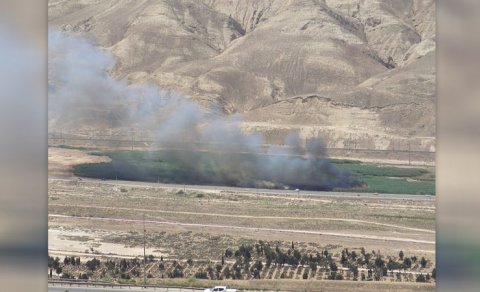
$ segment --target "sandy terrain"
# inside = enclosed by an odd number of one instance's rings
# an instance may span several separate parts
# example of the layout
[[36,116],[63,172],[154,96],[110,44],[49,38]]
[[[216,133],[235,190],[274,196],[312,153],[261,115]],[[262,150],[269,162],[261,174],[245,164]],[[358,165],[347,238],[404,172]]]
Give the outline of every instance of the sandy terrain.
[[88,163],[94,163],[109,162],[112,160],[108,157],[104,156],[90,155],[85,151],[80,150],[63,148],[53,147],[49,147],[48,158],[48,172],[50,176],[72,176],[71,169],[72,166],[77,165]]
[[[215,213],[182,212],[166,210],[154,210],[154,212],[161,213],[185,215],[195,215],[206,216],[221,217],[240,218],[244,218],[266,220],[272,219],[273,220],[283,219],[288,220],[309,220],[332,221],[338,221],[376,225],[409,230],[430,233],[435,233],[435,231],[427,229],[414,228],[403,226],[375,222],[362,220],[352,219],[317,217],[295,217],[273,216],[260,216],[238,215]],[[118,210],[121,209],[142,213],[147,211],[153,211],[150,209],[124,208],[116,207],[96,206],[86,205],[78,205],[76,206],[85,208]],[[73,219],[104,219],[106,218],[82,217],[69,217]],[[147,221],[147,223],[161,224],[164,223],[176,223],[173,222]],[[65,217],[67,216],[61,215],[51,214],[52,217]],[[50,206],[61,206],[63,205],[51,203]],[[279,230],[279,232],[288,232],[285,230]],[[203,227],[208,225],[199,225]],[[234,227],[232,225],[228,228]],[[134,220],[136,223],[138,220]]]
[[[131,258],[138,257],[143,257],[143,247],[128,247],[123,244],[119,244],[103,242],[99,240],[102,236],[108,235],[108,233],[97,230],[91,230],[87,231],[75,228],[53,227],[48,229],[49,249],[49,254],[57,256],[65,256],[80,255],[83,257],[89,258],[101,255],[105,255],[115,257]],[[156,256],[165,255],[166,253],[154,248],[146,248],[146,253],[151,254]]]
[[[260,239],[271,241],[278,240],[283,241],[291,239],[299,242],[307,248],[311,248],[318,242],[340,247],[357,248],[364,245],[367,250],[381,250],[383,254],[396,254],[401,250],[408,254],[423,255],[432,260],[435,250],[435,201],[387,200],[383,199],[294,197],[284,195],[224,192],[216,190],[192,191],[181,192],[177,189],[157,188],[147,185],[132,184],[132,186],[111,182],[103,184],[92,181],[80,181],[50,180],[49,216],[50,236],[54,237],[54,246],[50,246],[51,252],[84,252],[90,242],[100,245],[94,249],[105,256],[109,253],[135,255],[142,247],[142,214],[145,214],[147,231],[147,248],[175,258],[183,258],[189,255],[196,258],[210,257],[230,246]],[[82,240],[81,234],[73,234],[69,237],[60,236],[61,229],[90,234],[89,240]],[[224,238],[218,242],[214,238]],[[202,251],[207,245],[209,250]]]

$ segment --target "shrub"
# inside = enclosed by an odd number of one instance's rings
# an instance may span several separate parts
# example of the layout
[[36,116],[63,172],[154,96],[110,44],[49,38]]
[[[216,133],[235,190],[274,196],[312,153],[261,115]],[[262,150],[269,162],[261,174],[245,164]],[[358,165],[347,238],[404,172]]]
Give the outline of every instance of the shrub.
[[62,274],[61,278],[66,279],[74,279],[74,276],[69,274],[69,273],[66,272]]
[[115,269],[116,263],[113,261],[109,260],[108,259],[106,263],[105,261],[105,265],[107,269],[108,270],[110,271]]
[[173,271],[168,273],[168,276],[171,278],[181,278],[183,277],[183,273],[182,269],[179,268],[179,266],[176,266]]
[[235,279],[240,279],[242,278],[241,271],[241,267],[236,263],[232,266],[233,272],[232,278]]
[[387,269],[390,270],[398,270],[402,268],[402,264],[398,262],[396,262],[391,259],[389,259],[389,262],[387,264]]
[[294,250],[293,255],[298,262],[301,258],[301,254],[298,250]]
[[223,274],[226,279],[227,279],[231,277],[231,272],[228,266],[224,269]]
[[226,249],[225,252],[225,257],[230,258],[228,257],[232,257],[233,253],[231,249]]
[[263,267],[262,261],[258,260],[254,263],[253,268],[254,268],[260,271],[264,268]]
[[57,269],[60,265],[60,259],[61,258],[57,257],[54,259],[53,257],[49,257],[48,262],[48,267],[55,269]]
[[94,259],[87,261],[86,264],[87,268],[91,270],[91,271],[95,271],[100,265],[100,261],[98,259],[94,258]]
[[134,268],[131,272],[134,277],[139,277],[140,275],[140,271],[139,271],[135,269]]
[[256,269],[253,271],[253,275],[255,279],[260,279],[260,271]]
[[427,264],[427,262],[425,258],[423,257],[422,256],[420,263],[422,268],[425,268]]
[[331,262],[329,265],[330,269],[332,272],[336,272],[338,269],[338,268],[335,262]]
[[406,268],[410,268],[412,264],[412,260],[409,258],[405,258],[403,262],[403,266]]
[[194,276],[195,278],[200,279],[207,279],[208,277],[208,276],[207,272],[203,271],[204,270],[200,270],[198,271],[194,274]]
[[344,279],[342,275],[338,273],[334,272],[330,274],[328,278],[330,280],[342,280]]
[[421,274],[417,276],[416,281],[417,282],[426,282],[426,279],[424,275],[422,274]]
[[379,268],[383,268],[385,264],[385,262],[379,257],[377,257],[375,261],[375,266]]
[[358,275],[359,273],[358,266],[351,266],[349,270],[353,273],[354,279],[354,280],[358,280]]
[[120,277],[122,278],[120,279],[127,279],[127,280],[131,279],[130,275],[127,273],[121,273]]
[[304,278],[302,279],[308,279],[308,272],[306,271],[304,272],[302,277]]
[[79,278],[79,279],[88,280],[89,278],[87,274],[84,273],[80,275]]

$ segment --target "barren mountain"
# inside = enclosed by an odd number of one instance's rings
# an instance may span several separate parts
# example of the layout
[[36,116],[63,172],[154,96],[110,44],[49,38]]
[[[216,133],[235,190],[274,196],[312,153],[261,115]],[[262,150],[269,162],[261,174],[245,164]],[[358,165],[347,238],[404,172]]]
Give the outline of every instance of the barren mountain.
[[219,104],[226,114],[240,113],[244,118],[243,128],[247,131],[259,131],[265,134],[268,142],[281,143],[287,131],[298,131],[303,138],[320,136],[332,147],[350,147],[353,140],[356,147],[387,149],[406,147],[406,141],[410,141],[415,150],[434,150],[435,138],[435,0],[171,0],[49,0],[49,22],[52,27],[94,38],[96,44],[112,52],[118,58],[113,77],[135,83],[151,83],[174,90],[199,101],[203,105]]

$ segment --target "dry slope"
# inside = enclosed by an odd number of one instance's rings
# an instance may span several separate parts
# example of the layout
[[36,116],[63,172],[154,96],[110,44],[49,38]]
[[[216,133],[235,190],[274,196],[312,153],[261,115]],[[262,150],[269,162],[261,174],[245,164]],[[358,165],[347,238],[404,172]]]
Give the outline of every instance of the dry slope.
[[126,79],[133,83],[154,83],[177,91],[196,99],[207,106],[214,102],[220,104],[225,113],[241,113],[245,118],[244,127],[246,131],[260,131],[265,133],[268,141],[280,142],[287,131],[298,131],[302,137],[322,136],[329,146],[342,147],[354,138],[358,147],[388,149],[400,141],[414,138],[413,149],[434,150],[435,118],[435,0],[429,0],[200,0],[131,1],[127,0],[49,0],[49,22],[53,27],[94,37],[97,44],[109,50],[119,59],[113,76]]

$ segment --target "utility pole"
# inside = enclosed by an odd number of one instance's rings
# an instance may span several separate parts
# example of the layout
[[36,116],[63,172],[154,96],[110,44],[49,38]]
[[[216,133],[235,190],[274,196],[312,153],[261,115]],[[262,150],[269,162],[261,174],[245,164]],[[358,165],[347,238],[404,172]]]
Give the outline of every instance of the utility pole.
[[146,237],[145,220],[145,214],[143,214],[143,222],[144,240],[144,274],[143,272],[144,278],[144,286],[146,287],[146,255]]
[[408,164],[410,167],[411,163],[411,153],[410,138],[408,141]]
[[132,131],[131,144],[131,149],[133,152],[134,144],[134,130],[132,127]]

